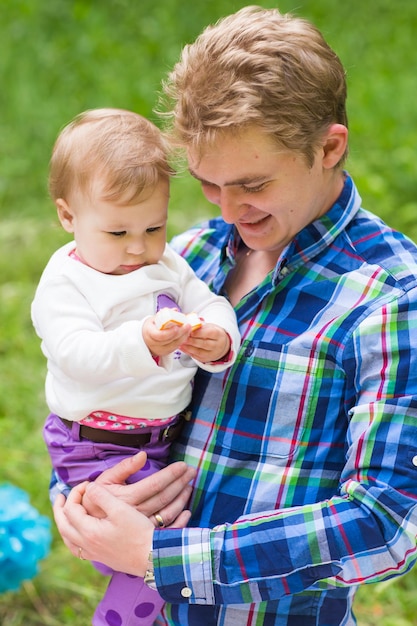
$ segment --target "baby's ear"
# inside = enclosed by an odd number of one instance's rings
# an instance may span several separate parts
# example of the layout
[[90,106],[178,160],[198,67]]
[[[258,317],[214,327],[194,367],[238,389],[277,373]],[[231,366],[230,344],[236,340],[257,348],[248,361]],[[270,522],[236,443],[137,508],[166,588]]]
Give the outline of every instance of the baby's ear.
[[58,217],[60,222],[62,226],[66,231],[71,233],[74,232],[74,214],[65,200],[59,197],[55,202],[57,210]]

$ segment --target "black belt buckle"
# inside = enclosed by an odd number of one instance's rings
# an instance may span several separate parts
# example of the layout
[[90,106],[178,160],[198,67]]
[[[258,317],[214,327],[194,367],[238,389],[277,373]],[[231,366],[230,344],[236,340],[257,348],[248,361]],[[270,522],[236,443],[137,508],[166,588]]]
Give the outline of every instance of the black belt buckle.
[[172,442],[176,440],[179,436],[181,432],[186,421],[190,421],[192,416],[192,412],[186,409],[180,413],[177,421],[172,424],[168,425],[161,433],[160,440],[165,441]]

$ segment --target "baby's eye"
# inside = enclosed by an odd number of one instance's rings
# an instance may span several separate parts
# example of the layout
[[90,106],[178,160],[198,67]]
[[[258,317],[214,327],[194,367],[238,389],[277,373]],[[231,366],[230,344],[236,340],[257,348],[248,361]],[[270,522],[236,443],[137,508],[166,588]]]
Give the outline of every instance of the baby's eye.
[[155,227],[151,227],[147,229],[146,230],[147,233],[154,233],[160,231],[162,227],[161,226],[157,226]]
[[115,237],[122,237],[126,235],[126,231],[113,231],[115,232],[110,232],[109,234]]

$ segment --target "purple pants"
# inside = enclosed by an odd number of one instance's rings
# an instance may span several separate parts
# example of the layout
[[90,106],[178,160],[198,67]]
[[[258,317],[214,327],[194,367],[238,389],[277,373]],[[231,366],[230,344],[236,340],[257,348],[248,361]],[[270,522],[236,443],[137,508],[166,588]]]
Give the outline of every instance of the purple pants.
[[[72,487],[86,480],[93,480],[105,470],[115,465],[120,461],[135,454],[140,450],[136,448],[106,443],[96,443],[79,437],[79,423],[74,422],[70,430],[56,415],[52,414],[46,419],[43,434],[55,470],[62,480]],[[156,591],[150,590],[141,578],[114,571],[98,562],[95,567],[103,574],[112,575],[105,594],[94,614],[92,622],[93,626],[152,626],[163,604],[163,600]],[[148,456],[147,462],[143,468],[128,478],[129,483],[136,482],[154,473],[166,465],[169,451],[170,443],[158,441],[159,429],[141,428],[140,433],[151,433],[151,441],[143,448]]]

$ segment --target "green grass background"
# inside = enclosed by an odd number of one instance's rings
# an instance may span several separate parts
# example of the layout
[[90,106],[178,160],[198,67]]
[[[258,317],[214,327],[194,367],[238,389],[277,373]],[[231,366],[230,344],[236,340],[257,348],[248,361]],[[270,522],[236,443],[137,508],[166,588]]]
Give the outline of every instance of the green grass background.
[[[160,83],[177,58],[182,45],[192,40],[204,26],[248,3],[231,0],[52,0],[0,0],[0,456],[0,482],[9,481],[28,491],[33,505],[50,517],[48,497],[49,462],[43,447],[41,430],[46,411],[43,393],[45,364],[31,325],[29,311],[34,289],[48,257],[67,237],[58,227],[53,208],[46,191],[47,168],[52,144],[60,128],[78,112],[92,107],[113,106],[129,108],[155,119],[152,113]],[[365,206],[417,240],[417,89],[416,52],[417,4],[411,0],[353,0],[343,3],[336,0],[281,0],[279,8],[311,19],[323,32],[346,66],[349,87],[350,155],[347,166],[359,186]],[[51,554],[42,564],[40,574],[17,592],[0,595],[0,624],[7,626],[67,625],[86,626],[106,584],[88,563],[73,559],[55,533]],[[361,588],[356,607],[358,623],[363,626],[410,626],[417,623],[416,570],[401,579]],[[173,182],[170,221],[170,236],[216,210],[203,200],[197,184],[184,175]],[[277,4],[266,0],[261,4],[269,8]]]

